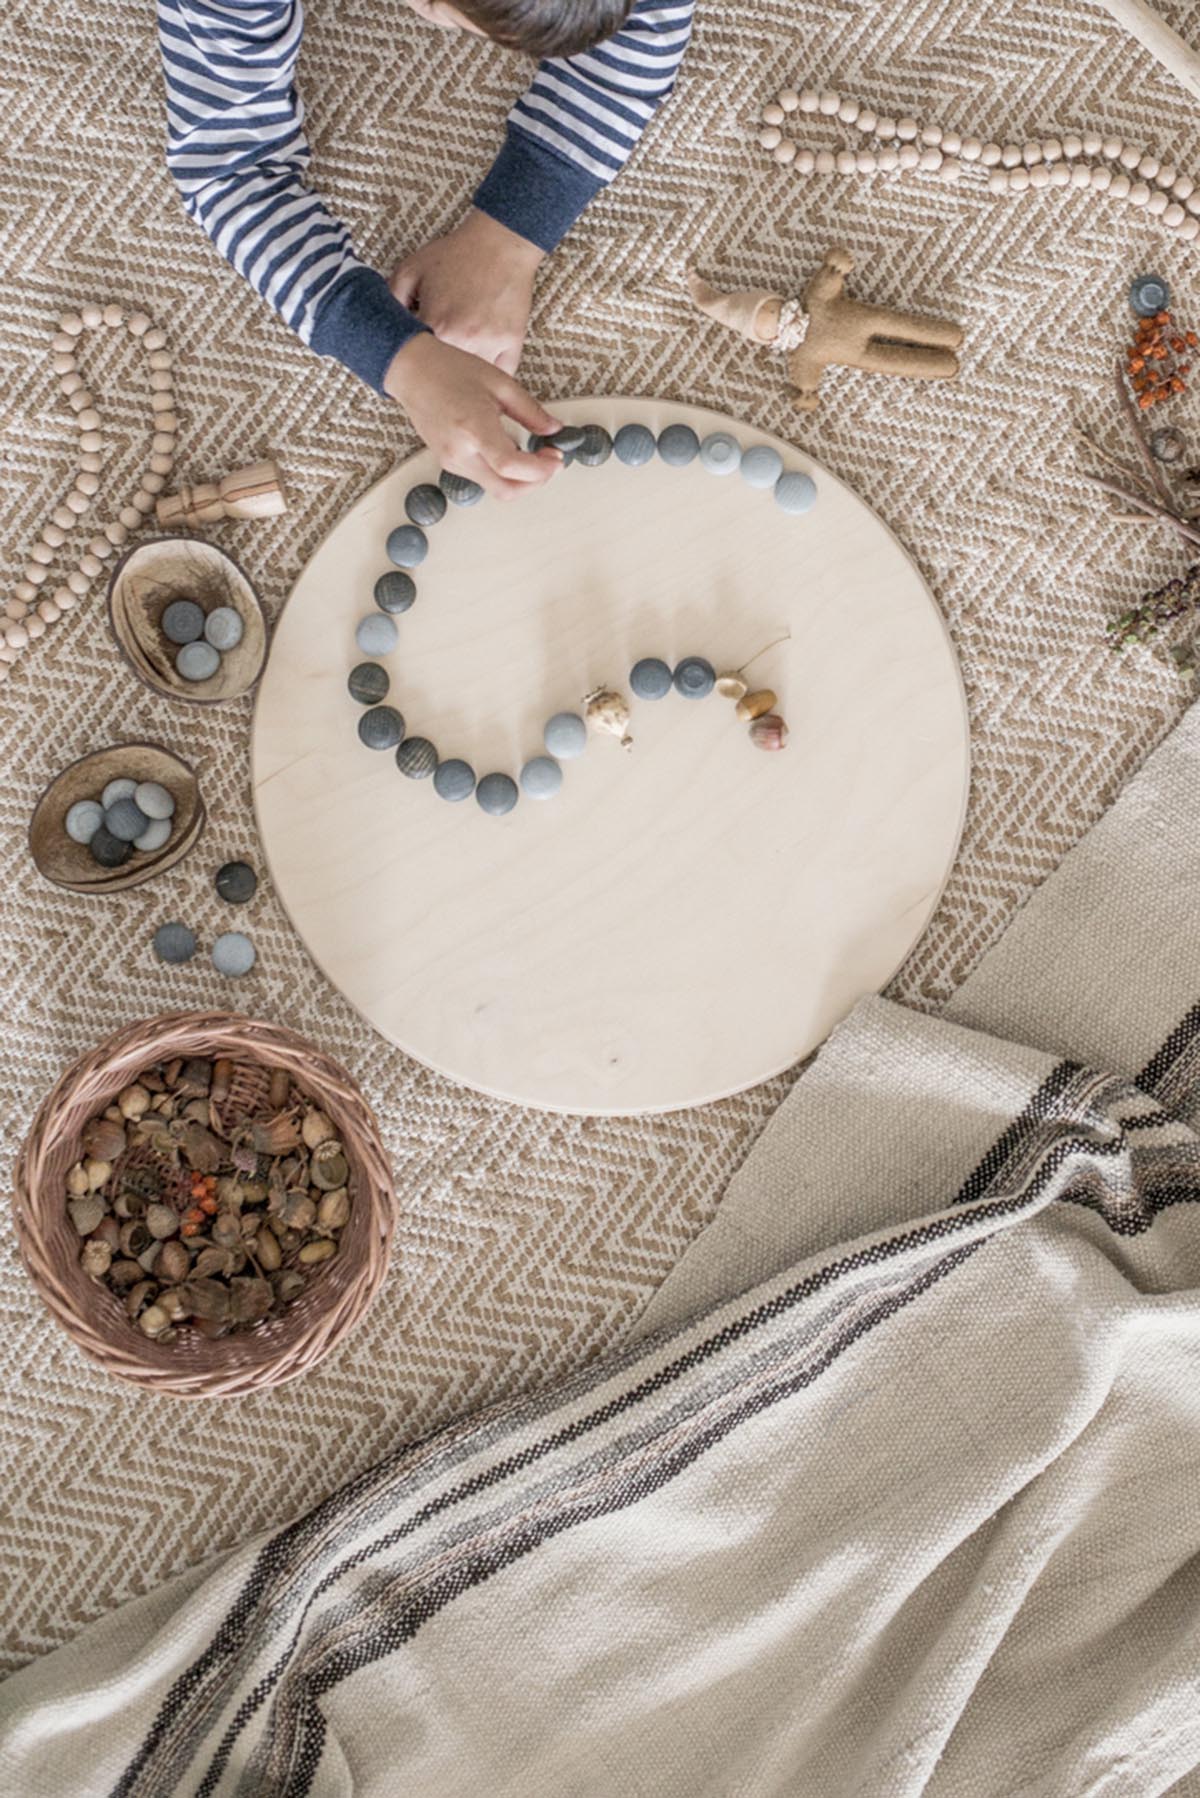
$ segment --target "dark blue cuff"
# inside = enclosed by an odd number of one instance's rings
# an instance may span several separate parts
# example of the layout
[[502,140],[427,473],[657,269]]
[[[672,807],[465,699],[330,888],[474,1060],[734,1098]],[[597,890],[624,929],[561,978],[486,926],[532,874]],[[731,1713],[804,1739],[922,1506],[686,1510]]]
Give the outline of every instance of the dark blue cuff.
[[547,253],[555,249],[591,200],[606,184],[510,123],[502,149],[474,197],[474,206]]
[[384,393],[383,381],[395,353],[416,334],[429,329],[394,297],[382,275],[364,266],[357,266],[338,280],[321,301],[311,339],[312,346],[319,354],[336,358],[380,394]]

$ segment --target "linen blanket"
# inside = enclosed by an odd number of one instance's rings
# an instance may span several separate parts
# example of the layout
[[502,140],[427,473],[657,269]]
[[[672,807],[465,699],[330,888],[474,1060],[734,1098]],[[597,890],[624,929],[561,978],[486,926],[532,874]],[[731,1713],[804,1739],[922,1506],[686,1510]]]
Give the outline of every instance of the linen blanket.
[[0,1688],[0,1791],[28,1798],[125,1794],[566,1798],[912,1794],[1142,1797],[1191,1786],[1200,1761],[1200,897],[1200,713],[1195,708],[937,1019],[869,1000],[837,1031],[769,1128],[709,1227],[649,1308],[636,1343],[552,1392],[495,1408],[385,1459],[306,1516],[127,1606]]

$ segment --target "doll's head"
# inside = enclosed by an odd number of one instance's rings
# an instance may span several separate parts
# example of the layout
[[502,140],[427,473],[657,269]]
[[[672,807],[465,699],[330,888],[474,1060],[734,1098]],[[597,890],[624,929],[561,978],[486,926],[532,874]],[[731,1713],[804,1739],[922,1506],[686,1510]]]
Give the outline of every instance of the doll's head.
[[535,57],[564,56],[579,53],[614,35],[626,21],[635,0],[408,0],[409,6],[430,22],[446,29],[465,29]]

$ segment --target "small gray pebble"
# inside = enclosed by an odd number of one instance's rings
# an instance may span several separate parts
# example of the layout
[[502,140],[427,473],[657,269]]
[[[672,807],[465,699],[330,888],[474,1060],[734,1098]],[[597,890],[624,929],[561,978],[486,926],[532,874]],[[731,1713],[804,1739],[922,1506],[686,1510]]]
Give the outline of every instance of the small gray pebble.
[[202,608],[192,600],[177,600],[168,604],[161,615],[160,626],[164,635],[171,643],[181,646],[198,640],[203,636],[205,627],[205,615]]
[[450,802],[459,802],[470,797],[476,786],[474,770],[468,763],[460,759],[449,759],[439,764],[433,776],[434,789],[441,798]]
[[218,870],[214,880],[216,892],[223,901],[230,904],[243,904],[249,902],[257,890],[258,880],[254,870],[246,861],[234,860],[222,865]]
[[64,827],[67,835],[72,841],[86,846],[103,823],[104,814],[102,805],[94,800],[81,800],[72,805],[65,816]]
[[609,459],[613,452],[613,440],[607,431],[598,425],[592,424],[584,427],[583,442],[573,457],[580,465],[588,467],[600,466]]
[[387,672],[379,663],[365,662],[355,666],[348,679],[348,689],[352,697],[360,703],[369,706],[379,705],[386,697],[390,686],[390,678]]
[[176,802],[169,790],[157,782],[142,782],[136,787],[132,796],[143,813],[152,820],[164,820],[172,817],[176,808]]
[[221,653],[231,651],[239,645],[244,635],[244,625],[240,614],[231,606],[218,606],[208,613],[204,627],[204,638]]
[[387,614],[396,615],[406,612],[414,603],[417,593],[416,585],[409,574],[401,570],[392,570],[380,576],[374,587],[374,600],[379,609]]
[[631,691],[640,699],[659,700],[671,691],[673,678],[671,668],[659,658],[642,658],[631,669],[630,680]]
[[410,490],[405,499],[405,513],[414,525],[428,527],[440,522],[447,510],[447,498],[439,487],[429,483],[422,483]]
[[781,475],[774,486],[774,496],[777,503],[786,513],[793,515],[803,515],[812,509],[817,499],[817,489],[814,481],[807,474],[797,471],[790,471]]
[[191,682],[201,682],[209,680],[218,672],[221,659],[218,650],[205,640],[189,642],[178,650],[175,660],[176,670],[182,678]]
[[1132,309],[1140,317],[1151,317],[1168,307],[1170,298],[1169,284],[1164,277],[1154,274],[1146,274],[1136,277],[1131,285],[1129,297]]
[[477,483],[459,475],[443,470],[439,477],[439,484],[450,503],[464,507],[475,506],[484,496],[484,489]]
[[132,797],[126,797],[118,800],[105,810],[103,827],[119,840],[132,843],[147,827],[151,821]]
[[730,475],[739,469],[742,454],[739,443],[731,434],[724,432],[715,432],[706,437],[700,445],[699,460],[705,469],[718,476]]
[[420,565],[425,559],[428,552],[428,540],[423,530],[417,526],[410,524],[393,528],[387,539],[387,555],[400,568],[410,568]]
[[546,750],[559,761],[572,759],[583,754],[587,743],[587,727],[583,718],[576,713],[560,712],[551,717],[544,728],[543,739]]
[[154,852],[166,844],[172,833],[172,820],[168,818],[152,818],[145,831],[138,837],[134,839],[134,849],[143,852]]
[[197,945],[195,935],[192,930],[181,922],[173,921],[160,926],[152,940],[155,953],[161,961],[173,964],[186,963],[195,955]]
[[403,740],[405,725],[403,717],[395,708],[381,705],[365,711],[358,721],[358,734],[362,743],[370,749],[381,751],[394,749]]
[[630,467],[639,467],[648,463],[654,458],[657,446],[654,434],[645,426],[634,422],[621,427],[616,434],[613,444],[615,456],[623,464]]
[[396,763],[401,772],[411,779],[420,780],[433,775],[438,765],[437,751],[430,741],[421,737],[412,737],[402,743],[396,752]]
[[518,802],[519,793],[516,784],[507,774],[491,773],[481,778],[476,789],[477,802],[486,813],[493,816],[501,816],[510,812]]
[[134,779],[124,777],[117,777],[110,781],[103,790],[100,803],[105,810],[119,799],[135,795],[137,783]]
[[691,427],[679,423],[665,428],[658,438],[657,443],[659,456],[668,466],[677,467],[687,466],[698,456],[700,446],[698,436]]
[[701,698],[707,696],[713,689],[716,677],[713,667],[706,659],[699,657],[688,657],[680,661],[674,672],[673,681],[677,692],[688,698]]
[[577,426],[569,425],[564,427],[544,440],[549,444],[566,454],[573,455],[583,444],[585,436],[584,428]]
[[539,756],[531,759],[523,767],[520,774],[520,786],[529,797],[540,800],[548,799],[558,794],[563,784],[563,772],[558,762],[549,756]]
[[108,868],[117,868],[127,861],[133,852],[132,840],[121,839],[113,835],[103,822],[89,841],[88,848],[94,860],[101,866]]
[[783,472],[783,462],[779,452],[769,445],[757,445],[743,452],[740,469],[743,478],[752,488],[759,489],[773,488]]
[[355,633],[356,646],[365,656],[376,657],[388,654],[395,648],[398,641],[398,627],[390,616],[377,612],[368,615],[359,621]]
[[211,957],[213,965],[218,972],[227,977],[235,978],[243,976],[251,970],[256,960],[256,952],[250,938],[239,932],[226,932],[217,937],[212,945]]

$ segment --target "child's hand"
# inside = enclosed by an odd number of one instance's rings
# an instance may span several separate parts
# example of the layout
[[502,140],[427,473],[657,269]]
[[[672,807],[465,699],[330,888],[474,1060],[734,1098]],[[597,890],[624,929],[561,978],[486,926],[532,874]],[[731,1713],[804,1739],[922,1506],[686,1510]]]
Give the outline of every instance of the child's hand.
[[454,231],[429,243],[399,264],[391,275],[391,290],[400,302],[418,315],[443,342],[474,354],[513,375],[519,364],[531,308],[534,278],[544,254],[538,248],[474,208]]
[[550,479],[562,465],[560,452],[545,447],[535,455],[519,450],[500,422],[506,415],[535,433],[552,434],[563,426],[509,376],[490,363],[447,344],[425,331],[411,338],[393,357],[384,382],[386,391],[404,407],[417,431],[445,469],[478,482],[492,496],[505,499]]

